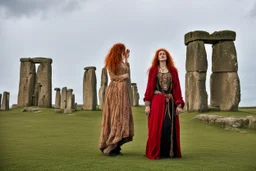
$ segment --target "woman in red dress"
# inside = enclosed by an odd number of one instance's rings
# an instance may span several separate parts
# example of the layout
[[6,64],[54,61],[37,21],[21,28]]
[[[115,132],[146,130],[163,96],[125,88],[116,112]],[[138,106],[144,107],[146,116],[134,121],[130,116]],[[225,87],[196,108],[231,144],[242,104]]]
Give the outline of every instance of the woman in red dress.
[[163,49],[160,49],[156,51],[152,64],[149,70],[148,82],[144,98],[145,106],[145,112],[148,117],[148,138],[146,148],[146,155],[149,159],[172,158],[174,157],[179,158],[181,157],[180,142],[180,132],[179,113],[184,106],[177,69],[174,65],[173,59],[167,50]]

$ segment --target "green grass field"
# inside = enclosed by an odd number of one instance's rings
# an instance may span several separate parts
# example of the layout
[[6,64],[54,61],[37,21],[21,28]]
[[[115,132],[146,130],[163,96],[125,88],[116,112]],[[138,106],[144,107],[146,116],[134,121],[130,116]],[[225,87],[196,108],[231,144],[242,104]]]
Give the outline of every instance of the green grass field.
[[[111,157],[103,156],[97,147],[100,135],[101,119],[101,111],[77,111],[70,115],[55,113],[53,109],[41,109],[41,113],[21,112],[21,108],[0,112],[0,171],[19,170],[30,171],[53,170],[73,170],[80,171],[115,170],[134,171],[132,170],[155,171],[166,171],[168,170],[179,171],[256,171],[256,130],[250,130],[243,128],[246,133],[240,133],[232,131],[226,131],[217,125],[209,125],[193,119],[198,113],[183,113],[180,115],[181,125],[181,145],[183,158],[176,159],[149,160],[144,156],[147,133],[147,119],[144,113],[144,107],[135,107],[133,110],[135,125],[135,134],[134,141],[126,144],[122,147],[123,156]],[[214,114],[226,116],[241,116],[256,115],[256,108],[241,108],[239,112],[223,112],[211,111],[210,114]]]

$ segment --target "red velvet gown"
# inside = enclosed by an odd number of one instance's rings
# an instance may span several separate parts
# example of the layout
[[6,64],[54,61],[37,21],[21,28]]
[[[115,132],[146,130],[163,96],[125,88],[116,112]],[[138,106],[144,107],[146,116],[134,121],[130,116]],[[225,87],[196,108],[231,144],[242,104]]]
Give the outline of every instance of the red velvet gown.
[[[180,137],[180,126],[179,117],[176,113],[176,106],[180,104],[184,107],[184,103],[181,92],[180,84],[177,71],[175,68],[169,70],[169,72],[164,74],[159,72],[157,67],[152,67],[149,72],[147,87],[144,98],[144,101],[150,102],[150,114],[148,117],[148,138],[146,148],[146,156],[150,159],[154,160],[154,159],[174,157],[181,158]],[[172,95],[169,101],[166,100],[166,94],[172,94]]]

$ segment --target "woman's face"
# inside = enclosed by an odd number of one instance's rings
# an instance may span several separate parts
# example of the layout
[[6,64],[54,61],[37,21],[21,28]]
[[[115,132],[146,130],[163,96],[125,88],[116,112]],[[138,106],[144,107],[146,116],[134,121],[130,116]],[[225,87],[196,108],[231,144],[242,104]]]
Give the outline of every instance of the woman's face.
[[158,60],[161,61],[166,61],[167,60],[167,56],[165,52],[166,51],[160,51],[158,54]]

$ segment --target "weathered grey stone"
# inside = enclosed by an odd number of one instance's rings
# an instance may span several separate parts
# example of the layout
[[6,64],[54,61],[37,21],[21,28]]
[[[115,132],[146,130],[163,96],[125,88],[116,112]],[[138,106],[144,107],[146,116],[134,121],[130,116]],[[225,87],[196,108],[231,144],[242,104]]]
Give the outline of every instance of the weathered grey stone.
[[21,111],[22,112],[36,112],[40,111],[39,108],[28,107],[24,107]]
[[36,77],[35,64],[31,62],[28,61],[31,59],[27,58],[21,58],[21,61],[26,61],[27,59],[27,62],[21,62],[20,67],[20,75],[19,86],[18,99],[17,103],[18,105],[23,107],[26,106],[31,106],[32,102],[32,96],[34,92],[35,83],[36,81]]
[[219,118],[223,118],[223,116],[213,115],[205,114],[201,114],[194,117],[194,119],[196,119],[200,120],[205,123],[214,124],[217,119]]
[[71,114],[72,113],[72,109],[64,109],[64,114]]
[[206,90],[205,83],[206,77],[206,73],[191,72],[187,72],[189,73],[186,73],[186,83],[185,101],[186,110],[189,112],[196,111],[203,112],[208,110],[208,101],[207,103],[208,96]]
[[235,72],[238,70],[237,55],[235,45],[233,41],[226,41],[218,43],[214,45],[213,44],[212,59],[212,71],[215,72]]
[[217,31],[211,34],[207,33],[209,32],[201,31],[195,31],[189,32],[184,36],[185,38],[185,45],[187,45],[191,42],[195,41],[200,40],[207,44],[214,44],[221,41],[235,41],[236,37],[236,33],[234,31],[228,30],[223,30],[221,31]]
[[244,118],[231,117],[227,117],[215,115],[204,114],[200,114],[193,118],[200,120],[205,123],[212,124],[218,124],[224,127],[231,128],[229,127],[236,128],[247,127],[249,123],[249,121],[248,117]]
[[[18,106],[34,106],[47,107],[51,107],[52,103],[51,95],[52,91],[52,71],[51,67],[52,59],[48,58],[42,58],[38,57],[40,58],[22,58],[20,59],[21,63],[20,68],[20,81],[19,85],[18,102]],[[36,72],[35,63],[40,63],[37,73]]]
[[256,129],[256,117],[254,116],[247,116],[247,118],[249,121],[248,128],[251,129]]
[[16,104],[13,104],[11,108],[14,109],[20,107]]
[[34,86],[32,92],[32,97],[31,104],[27,106],[38,106],[39,91],[37,90],[39,90],[41,85],[37,83],[37,78],[35,75],[35,81]]
[[32,58],[31,61],[35,63],[45,63],[52,64],[52,59],[50,58],[38,57],[34,57],[36,58]]
[[244,118],[227,117],[226,117],[221,118],[216,119],[216,121],[214,122],[224,127],[227,127],[240,128],[248,125],[248,119]]
[[235,41],[236,39],[236,32],[229,30],[223,30],[221,31],[216,31],[210,35],[211,42],[208,42],[212,44],[219,42],[217,41]]
[[131,107],[133,103],[133,97],[131,83],[131,74],[130,67],[129,65],[128,71],[129,77],[127,81],[128,82],[127,87],[128,85],[129,96]]
[[0,108],[1,110],[2,99],[1,101],[2,97],[2,94],[0,92]]
[[61,93],[61,107],[59,108],[63,109],[66,109],[67,105],[67,87],[63,87]]
[[72,94],[72,109],[76,109],[75,110],[77,109],[75,103],[75,94]]
[[63,113],[63,110],[61,109],[55,109],[54,111],[57,113]]
[[96,85],[97,83],[95,71],[96,67],[86,67],[84,72],[83,83],[83,109],[86,110],[96,110],[97,100],[97,96]]
[[66,109],[72,109],[72,95],[73,89],[68,89],[67,92],[67,105]]
[[40,82],[41,87],[38,100],[38,106],[40,107],[44,107],[48,108],[52,107],[52,68],[51,63],[42,63],[38,66],[37,75],[37,80],[39,84]]
[[195,41],[193,42],[192,42],[187,45],[186,58],[186,71],[188,72],[192,72],[196,71],[201,72],[206,72],[207,70],[208,65],[207,60],[207,54],[205,49],[204,42],[202,41]]
[[78,106],[77,103],[74,103],[73,110],[76,111]]
[[84,70],[88,70],[93,69],[91,70],[96,70],[96,67],[94,66],[87,66],[89,67],[85,67]]
[[211,74],[210,83],[210,93],[211,91],[210,104],[211,106],[220,108],[220,110],[225,111],[237,111],[240,100],[240,81],[237,73],[235,72],[231,72],[227,73],[213,73]]
[[40,94],[42,85],[39,83],[37,83],[37,80],[36,82],[33,95],[32,96],[32,106],[38,106],[39,94]]
[[99,90],[99,103],[100,101],[99,109],[103,110],[102,109],[104,108],[105,98],[106,89],[108,85],[108,76],[106,68],[102,68],[101,79],[101,86]]
[[32,62],[32,59],[30,58],[20,58],[20,62]]
[[56,91],[55,102],[55,108],[59,109],[61,105],[61,99],[60,88],[55,88],[54,90]]
[[209,40],[210,38],[210,34],[208,32],[204,31],[201,31],[200,30],[196,31],[188,32],[189,33],[185,34],[185,45],[187,45],[191,42],[198,40],[200,41],[201,39],[202,41]]
[[133,98],[132,103],[133,101],[132,106],[139,106],[139,95],[137,85],[136,83],[131,83],[132,95]]
[[5,91],[3,93],[3,98],[1,108],[4,112],[5,111],[9,110],[9,103],[10,93]]

